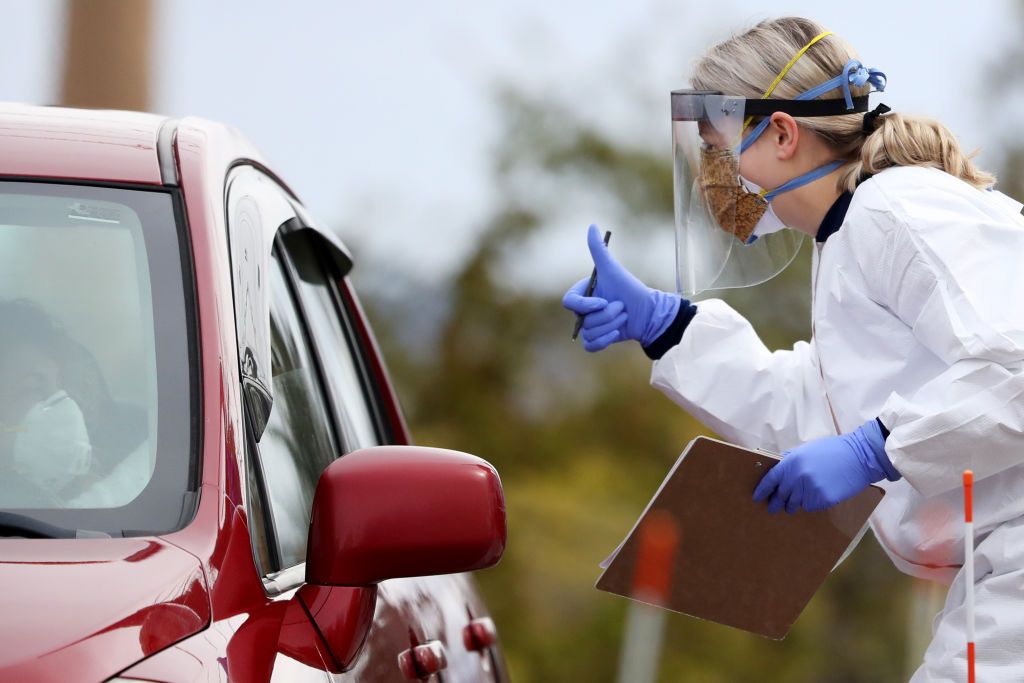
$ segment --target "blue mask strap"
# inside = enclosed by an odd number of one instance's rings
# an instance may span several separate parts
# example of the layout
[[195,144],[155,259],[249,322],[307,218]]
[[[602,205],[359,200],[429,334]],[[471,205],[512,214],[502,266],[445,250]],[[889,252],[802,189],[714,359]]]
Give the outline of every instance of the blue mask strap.
[[813,99],[838,88],[842,88],[847,109],[853,109],[853,104],[850,86],[862,87],[867,84],[872,85],[875,91],[884,92],[886,84],[886,77],[884,73],[878,70],[865,68],[860,61],[855,59],[849,61],[844,67],[842,74],[803,93],[795,99]]
[[[844,161],[838,160],[829,163],[795,178],[785,183],[779,187],[763,195],[766,201],[770,202],[779,194],[797,188],[814,181],[832,172],[843,165]],[[758,240],[759,235],[751,235],[745,244],[749,245]]]
[[770,123],[770,117],[766,117],[740,142],[739,153],[741,156],[760,136]]
[[766,201],[770,202],[779,194],[801,187],[829,174],[842,166],[845,162],[841,160],[836,160],[801,175],[768,192],[763,195]]

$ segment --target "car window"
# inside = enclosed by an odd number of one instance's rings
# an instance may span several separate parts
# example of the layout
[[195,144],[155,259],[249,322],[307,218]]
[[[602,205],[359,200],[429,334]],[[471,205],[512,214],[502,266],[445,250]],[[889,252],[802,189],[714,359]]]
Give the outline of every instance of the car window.
[[276,252],[270,261],[268,280],[270,311],[271,376],[273,401],[266,428],[259,440],[258,451],[268,498],[266,508],[272,518],[282,569],[304,562],[313,495],[321,472],[340,453],[331,430],[331,418],[325,401],[316,366],[281,263]]
[[194,487],[190,407],[190,341],[179,234],[170,193],[38,183],[0,183],[0,508],[35,517],[64,528],[129,535],[178,529]]
[[376,422],[371,391],[353,337],[343,318],[339,317],[338,298],[333,284],[329,281],[322,262],[317,256],[308,237],[293,234],[287,242],[287,251],[297,274],[296,282],[301,302],[323,365],[328,388],[340,422],[346,451],[375,446],[381,443]]

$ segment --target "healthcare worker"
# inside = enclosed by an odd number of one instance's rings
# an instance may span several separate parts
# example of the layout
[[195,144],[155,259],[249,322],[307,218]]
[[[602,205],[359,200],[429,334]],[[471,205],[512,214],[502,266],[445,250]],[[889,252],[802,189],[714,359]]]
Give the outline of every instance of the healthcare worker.
[[[868,92],[885,89],[885,74],[860,63],[848,43],[808,19],[788,18],[764,22],[712,48],[694,67],[691,90],[672,92],[678,281],[681,295],[649,289],[614,259],[592,225],[587,238],[597,272],[597,288],[587,297],[585,279],[569,290],[563,304],[583,317],[582,339],[587,351],[597,351],[617,342],[636,339],[654,361],[651,383],[713,430],[735,443],[786,454],[763,478],[753,495],[773,512],[826,509],[876,483],[888,492],[872,517],[872,529],[894,563],[905,573],[952,584],[915,681],[966,681],[965,601],[961,475],[967,467],[975,472],[977,676],[980,681],[1024,681],[1024,222],[1020,204],[992,189],[994,177],[978,169],[941,123],[868,105]],[[770,352],[745,319],[720,299],[689,300],[701,291],[753,285],[767,280],[791,262],[805,237],[814,240],[811,341]]]

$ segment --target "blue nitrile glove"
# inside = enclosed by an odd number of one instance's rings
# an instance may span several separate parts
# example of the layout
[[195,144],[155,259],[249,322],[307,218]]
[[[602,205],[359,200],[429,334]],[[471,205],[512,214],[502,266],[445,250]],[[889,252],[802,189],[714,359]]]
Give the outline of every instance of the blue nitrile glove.
[[785,453],[783,459],[764,476],[756,488],[753,499],[758,502],[768,499],[768,511],[773,514],[784,508],[791,514],[802,508],[807,511],[823,510],[857,494],[873,483],[885,479],[895,481],[901,478],[885,454],[885,440],[880,423],[873,419],[850,433],[824,438],[807,443]]
[[584,297],[589,281],[588,277],[575,284],[564,296],[563,305],[571,311],[584,316],[581,334],[586,351],[599,351],[614,343],[632,339],[646,346],[656,340],[670,325],[676,317],[682,300],[679,296],[648,288],[613,258],[603,242],[596,226],[592,224],[588,230],[588,244],[597,272],[597,284],[592,296]]

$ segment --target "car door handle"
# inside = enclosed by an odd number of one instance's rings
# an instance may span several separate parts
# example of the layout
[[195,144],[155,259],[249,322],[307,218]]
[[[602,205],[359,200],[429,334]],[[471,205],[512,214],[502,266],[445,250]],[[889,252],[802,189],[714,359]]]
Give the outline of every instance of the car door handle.
[[467,650],[479,652],[493,646],[497,641],[497,636],[496,627],[492,619],[488,617],[473,619],[463,630],[463,641]]
[[406,678],[412,680],[421,680],[438,673],[447,667],[447,662],[443,644],[439,641],[435,640],[414,647],[400,653],[398,659],[399,667]]

